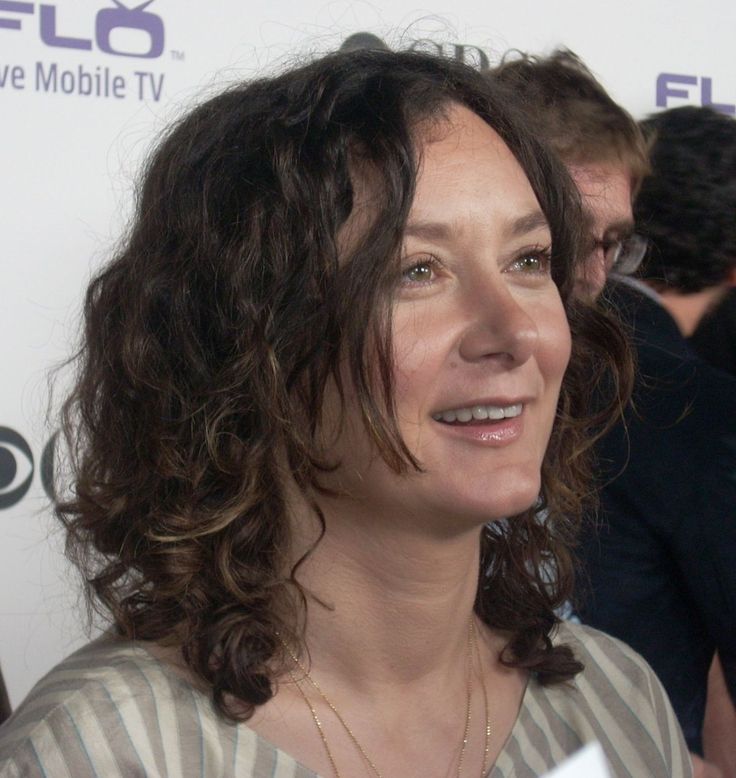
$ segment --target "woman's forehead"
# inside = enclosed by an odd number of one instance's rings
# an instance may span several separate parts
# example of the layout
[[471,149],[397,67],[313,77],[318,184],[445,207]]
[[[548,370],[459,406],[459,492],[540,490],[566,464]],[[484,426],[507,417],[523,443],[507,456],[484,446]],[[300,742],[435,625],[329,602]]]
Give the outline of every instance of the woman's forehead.
[[520,218],[534,217],[535,227],[546,225],[536,196],[523,169],[503,139],[481,117],[463,106],[452,106],[448,112],[442,134],[433,133],[421,147],[416,189],[410,217],[410,222],[443,224],[450,225],[475,220],[481,223],[490,222],[516,224]]

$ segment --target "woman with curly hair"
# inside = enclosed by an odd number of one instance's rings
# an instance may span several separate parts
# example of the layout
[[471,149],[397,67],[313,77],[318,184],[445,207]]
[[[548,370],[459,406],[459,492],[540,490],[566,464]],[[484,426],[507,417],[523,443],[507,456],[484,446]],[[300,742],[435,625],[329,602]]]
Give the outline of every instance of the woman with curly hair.
[[[113,620],[109,632],[65,661],[40,682],[0,735],[0,775],[293,776],[540,776],[588,741],[600,740],[616,775],[690,776],[686,751],[668,702],[652,673],[633,652],[597,632],[559,623],[554,613],[572,590],[571,543],[589,479],[587,455],[595,431],[628,391],[627,349],[614,322],[571,296],[583,234],[575,194],[562,168],[535,142],[495,88],[469,68],[423,55],[378,51],[335,54],[274,78],[241,85],[203,104],[172,129],[148,164],[130,236],[88,289],[78,380],[65,409],[65,429],[76,461],[73,489],[57,509],[93,602]],[[593,387],[599,381],[615,395],[608,408]],[[590,394],[600,413],[587,415]]]

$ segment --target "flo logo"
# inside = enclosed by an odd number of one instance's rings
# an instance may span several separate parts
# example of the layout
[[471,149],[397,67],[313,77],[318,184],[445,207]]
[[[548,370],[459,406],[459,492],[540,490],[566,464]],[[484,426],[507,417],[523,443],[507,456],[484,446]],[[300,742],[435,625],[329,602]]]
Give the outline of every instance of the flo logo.
[[115,7],[101,8],[90,23],[94,28],[94,37],[74,37],[62,33],[64,20],[60,24],[57,19],[57,6],[53,4],[21,2],[14,0],[0,0],[0,29],[21,30],[25,17],[37,15],[40,39],[47,46],[67,49],[92,50],[94,45],[101,51],[112,55],[152,59],[160,57],[164,49],[165,37],[164,24],[161,17],[146,10],[155,0],[148,0],[132,8],[127,7],[121,0],[112,0]]
[[672,99],[683,99],[691,103],[698,101],[701,106],[708,106],[717,111],[732,116],[736,115],[736,104],[714,102],[713,96],[713,80],[709,77],[702,77],[686,74],[660,73],[657,78],[656,87],[656,107],[668,108]]
[[[22,435],[11,428],[0,426],[0,510],[12,507],[21,501],[29,490],[32,483],[35,469],[34,457],[31,448]],[[55,500],[54,471],[54,461],[56,449],[57,434],[54,434],[44,447],[40,462],[40,475],[42,486],[51,500]]]

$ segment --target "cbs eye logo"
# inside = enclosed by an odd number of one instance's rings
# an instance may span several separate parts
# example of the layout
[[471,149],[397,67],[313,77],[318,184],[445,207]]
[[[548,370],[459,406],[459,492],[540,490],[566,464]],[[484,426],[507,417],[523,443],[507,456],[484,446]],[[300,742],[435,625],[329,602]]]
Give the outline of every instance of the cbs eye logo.
[[[0,426],[0,510],[9,508],[17,504],[25,497],[31,486],[35,470],[35,460],[30,446],[20,433],[8,427]],[[42,485],[49,498],[53,500],[55,496],[53,479],[55,447],[57,434],[54,434],[43,449],[40,461],[40,476]]]
[[[490,61],[486,52],[478,46],[460,43],[445,43],[426,38],[422,38],[411,42],[407,47],[409,51],[424,51],[439,56],[449,57],[481,70],[486,70],[490,68]],[[363,49],[374,50],[389,50],[387,44],[378,36],[369,32],[357,32],[347,37],[340,47],[340,51],[355,51]]]

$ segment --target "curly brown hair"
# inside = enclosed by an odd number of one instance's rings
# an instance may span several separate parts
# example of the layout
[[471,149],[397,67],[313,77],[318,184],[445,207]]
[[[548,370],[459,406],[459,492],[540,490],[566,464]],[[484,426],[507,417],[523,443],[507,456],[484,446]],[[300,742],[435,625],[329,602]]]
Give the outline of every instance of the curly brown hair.
[[[556,609],[570,594],[572,581],[570,545],[590,481],[587,460],[592,428],[611,412],[608,404],[592,419],[587,409],[591,386],[604,372],[616,407],[627,392],[626,346],[614,321],[570,296],[582,240],[578,197],[563,168],[529,135],[504,96],[470,67],[422,54],[363,51],[333,54],[282,75],[238,86],[202,104],[171,129],[147,165],[131,230],[118,254],[92,281],[85,300],[85,324],[77,383],[64,408],[64,429],[75,457],[73,494],[56,508],[68,532],[68,552],[83,572],[92,602],[111,616],[120,634],[179,647],[191,670],[208,684],[220,713],[245,719],[272,695],[284,661],[281,640],[301,644],[306,603],[290,565],[290,535],[284,469],[319,515],[320,475],[335,465],[318,445],[322,399],[329,379],[340,385],[345,354],[367,432],[388,464],[400,473],[419,467],[401,438],[393,410],[390,314],[404,226],[412,202],[418,163],[417,126],[441,118],[452,103],[469,107],[498,133],[524,168],[552,230],[553,275],[565,302],[573,335],[573,357],[562,386],[557,419],[544,463],[541,503],[514,518],[493,524],[484,532],[476,612],[489,626],[512,635],[503,661],[535,671],[544,683],[567,679],[581,669],[568,647],[551,645]],[[374,220],[348,258],[339,257],[336,235],[352,211],[355,162],[369,166],[382,195]]]

